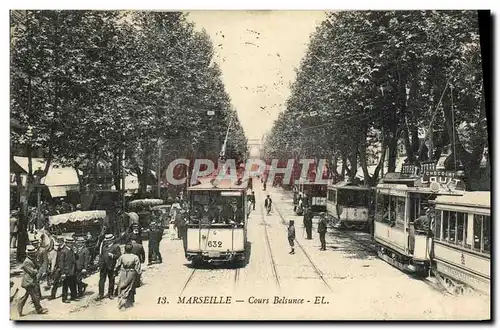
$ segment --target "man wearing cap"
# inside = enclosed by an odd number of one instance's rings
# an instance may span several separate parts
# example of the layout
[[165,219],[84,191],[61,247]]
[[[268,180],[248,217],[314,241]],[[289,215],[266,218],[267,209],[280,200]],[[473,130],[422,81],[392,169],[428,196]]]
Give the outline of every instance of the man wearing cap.
[[38,284],[37,276],[38,272],[36,265],[34,261],[36,254],[36,248],[32,246],[28,246],[26,250],[26,257],[21,267],[24,272],[21,285],[26,291],[24,295],[20,299],[17,306],[17,310],[20,317],[23,316],[22,311],[27,300],[29,296],[30,296],[33,303],[38,314],[46,314],[47,310],[43,308],[40,303],[40,297],[37,292],[35,288]]
[[321,245],[320,251],[325,251],[326,249],[326,242],[325,235],[326,237],[327,227],[326,216],[324,212],[320,214],[320,220],[318,224],[318,231],[320,239]]
[[113,234],[106,234],[104,238],[103,244],[101,245],[100,258],[99,290],[99,293],[97,299],[99,300],[104,297],[104,292],[106,279],[107,277],[109,281],[108,290],[108,298],[113,299],[114,288],[115,284],[114,269],[115,268],[117,259],[121,256],[121,250],[119,246],[115,242],[115,238]]
[[[138,244],[135,240],[131,240],[130,244],[132,245],[131,253],[136,255],[139,259],[141,264],[145,262],[145,252],[144,247],[140,244]],[[139,287],[141,286],[141,275],[140,273],[138,274],[137,287]]]
[[238,203],[234,200],[232,200],[228,212],[227,217],[227,221],[230,223],[240,223],[245,220],[244,219],[244,214],[240,208],[238,208]]
[[61,273],[62,285],[62,303],[69,303],[67,298],[68,294],[68,288],[69,286],[71,300],[77,300],[76,283],[76,256],[73,250],[74,239],[71,237],[66,237],[64,246],[61,249],[61,253],[59,263]]
[[131,226],[131,233],[129,237],[130,240],[135,240],[137,243],[142,245],[141,231],[138,223],[133,223]]
[[266,197],[264,205],[266,209],[268,215],[270,213],[272,205],[272,198],[271,200],[270,195],[266,195],[268,196]]
[[77,257],[76,264],[76,282],[77,296],[82,297],[88,285],[88,284],[84,283],[83,279],[86,275],[90,265],[90,252],[86,245],[86,241],[84,237],[79,237],[76,239],[75,252]]

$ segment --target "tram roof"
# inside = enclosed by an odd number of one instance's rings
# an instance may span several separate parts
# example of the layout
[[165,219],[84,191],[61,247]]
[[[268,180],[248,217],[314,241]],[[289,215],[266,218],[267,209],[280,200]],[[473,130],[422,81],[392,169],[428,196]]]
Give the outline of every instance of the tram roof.
[[363,190],[371,190],[371,187],[355,185],[355,184],[343,181],[333,185],[329,185],[329,188],[342,189]]
[[435,205],[442,204],[460,206],[466,206],[484,208],[490,208],[491,196],[489,191],[476,191],[472,192],[463,192],[463,195],[459,196],[438,196],[435,201]]
[[205,191],[210,190],[214,191],[219,190],[246,190],[248,186],[248,180],[242,180],[244,179],[238,181],[227,179],[218,180],[218,181],[213,178],[202,178],[204,179],[199,179],[197,184],[188,187],[188,191]]

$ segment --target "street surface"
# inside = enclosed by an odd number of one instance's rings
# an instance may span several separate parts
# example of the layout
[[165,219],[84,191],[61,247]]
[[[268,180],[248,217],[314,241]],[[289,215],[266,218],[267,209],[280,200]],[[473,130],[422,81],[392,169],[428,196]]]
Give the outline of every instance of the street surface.
[[[405,274],[376,257],[368,233],[346,232],[330,229],[327,235],[327,251],[319,251],[319,240],[314,219],[313,240],[306,240],[301,217],[294,215],[291,194],[280,189],[270,188],[265,193],[257,182],[255,189],[257,200],[256,210],[251,213],[248,226],[249,260],[247,265],[239,269],[226,265],[210,266],[194,270],[184,256],[181,240],[170,240],[166,232],[160,245],[164,263],[146,267],[143,276],[144,285],[137,290],[135,307],[119,312],[116,300],[105,299],[96,303],[98,274],[94,274],[85,281],[89,284],[86,295],[79,301],[64,305],[59,298],[52,301],[42,299],[42,306],[49,309],[48,315],[36,315],[30,302],[25,305],[23,320],[50,319],[122,320],[145,319],[155,320],[209,319],[213,320],[248,319],[308,319],[351,320],[398,319],[427,320],[488,319],[490,315],[489,297],[477,294],[455,297],[444,292],[431,280],[419,280]],[[295,220],[296,238],[295,255],[290,255],[286,227],[288,220]],[[264,215],[263,203],[267,193],[271,195],[274,208],[269,216]],[[203,300],[203,296],[213,296],[210,303],[186,303]],[[11,304],[11,318],[18,319],[15,305]],[[11,278],[19,286],[20,276]],[[231,304],[218,304],[213,302],[226,302],[230,298]],[[284,299],[290,299],[288,304],[278,303]],[[48,291],[44,291],[44,296],[48,298]],[[25,292],[21,289],[19,295]]]

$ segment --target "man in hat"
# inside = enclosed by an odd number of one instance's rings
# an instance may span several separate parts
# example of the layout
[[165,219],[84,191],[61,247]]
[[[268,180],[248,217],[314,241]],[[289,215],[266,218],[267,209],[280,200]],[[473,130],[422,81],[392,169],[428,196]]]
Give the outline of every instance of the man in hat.
[[41,298],[40,281],[41,283],[47,274],[49,265],[48,253],[47,248],[43,247],[40,245],[40,241],[38,239],[34,239],[31,244],[35,247],[36,250],[35,263],[38,269],[38,273],[37,277],[38,281],[38,285],[36,288],[41,300]]
[[185,230],[187,229],[186,216],[185,210],[181,208],[177,213],[176,215],[176,219],[175,220],[178,231],[178,237],[179,239],[183,239],[185,235]]
[[36,248],[32,246],[27,246],[26,253],[26,257],[21,267],[24,272],[21,285],[26,291],[24,295],[20,299],[17,306],[17,310],[20,317],[23,316],[22,311],[27,300],[29,296],[30,296],[33,303],[38,314],[46,314],[47,310],[43,308],[40,303],[40,297],[36,289],[38,282],[37,276],[38,272],[34,260],[36,256]]
[[291,248],[290,254],[295,254],[294,250],[294,246],[295,234],[294,220],[290,220],[289,223],[288,230],[287,228],[288,234],[288,241]]
[[318,224],[318,231],[320,239],[321,246],[320,250],[323,251],[327,250],[326,249],[326,240],[325,235],[326,237],[327,227],[326,216],[324,212],[320,214],[320,220]]
[[266,195],[268,196],[266,197],[264,205],[266,209],[268,215],[270,213],[272,205],[272,198],[271,200],[270,195]]
[[[136,255],[139,259],[141,264],[145,262],[145,252],[144,247],[140,244],[138,244],[135,240],[131,240],[130,243],[132,247],[131,252],[131,253]],[[138,287],[140,287],[142,282],[141,281],[141,274],[138,274],[137,288]]]
[[312,238],[312,213],[309,207],[306,207],[304,211],[303,221],[306,232],[307,238],[305,239],[311,240]]
[[114,268],[115,268],[117,259],[121,256],[121,250],[119,246],[115,243],[115,238],[113,234],[106,234],[103,242],[101,246],[100,255],[100,263],[99,286],[99,293],[97,299],[99,300],[104,297],[104,292],[106,279],[107,277],[109,281],[108,290],[108,298],[113,300],[114,286],[115,285]]
[[71,300],[77,300],[76,283],[76,256],[73,250],[74,240],[72,237],[67,237],[64,242],[66,242],[61,249],[61,253],[59,263],[61,273],[62,285],[62,303],[69,303],[67,298],[68,292],[68,288],[69,286]]
[[421,213],[417,219],[415,219],[414,224],[416,230],[425,230],[429,229],[429,227],[431,215],[430,209],[427,207],[425,207],[424,210],[425,211]]
[[142,245],[141,231],[140,226],[138,223],[132,223],[131,228],[130,240],[135,240],[137,243]]
[[253,190],[250,196],[249,195],[249,199],[250,201],[252,206],[252,210],[255,210],[256,200],[255,196],[255,192]]
[[90,252],[86,245],[85,237],[77,237],[75,247],[75,252],[77,257],[76,264],[76,282],[77,296],[82,297],[88,285],[82,281],[87,274],[87,270],[89,269],[91,256],[90,257]]

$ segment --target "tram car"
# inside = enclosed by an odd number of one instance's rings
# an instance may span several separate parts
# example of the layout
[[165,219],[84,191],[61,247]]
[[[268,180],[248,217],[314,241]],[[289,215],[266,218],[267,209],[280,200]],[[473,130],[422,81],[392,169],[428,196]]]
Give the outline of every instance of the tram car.
[[433,272],[439,280],[451,293],[463,293],[464,289],[473,289],[489,295],[490,291],[491,227],[490,204],[490,192],[464,192],[462,196],[438,196],[435,201],[435,209],[436,217],[434,229]]
[[373,189],[369,187],[361,186],[346,182],[341,182],[334,185],[329,185],[328,188],[326,206],[328,216],[334,228],[343,228],[363,230],[370,228],[370,224],[375,194]]
[[404,271],[413,273],[419,276],[428,277],[430,269],[430,253],[433,243],[429,228],[418,227],[415,221],[419,218],[432,219],[432,203],[439,195],[460,196],[464,192],[457,188],[459,180],[451,173],[437,173],[431,164],[421,176],[416,176],[414,169],[409,168],[401,173],[389,173],[376,188],[376,206],[373,237],[378,246],[378,256],[390,264]]
[[220,180],[206,178],[200,179],[195,185],[188,187],[188,198],[190,206],[189,220],[187,226],[187,235],[185,245],[185,257],[194,264],[218,262],[239,262],[244,263],[246,259],[248,210],[247,206],[247,189],[248,181],[240,179],[237,181],[224,179]]

